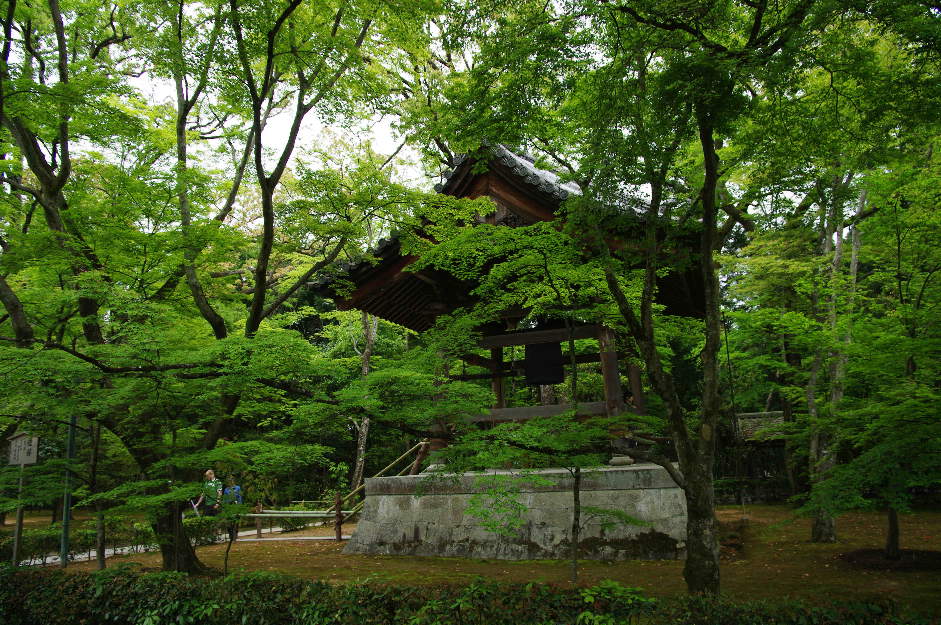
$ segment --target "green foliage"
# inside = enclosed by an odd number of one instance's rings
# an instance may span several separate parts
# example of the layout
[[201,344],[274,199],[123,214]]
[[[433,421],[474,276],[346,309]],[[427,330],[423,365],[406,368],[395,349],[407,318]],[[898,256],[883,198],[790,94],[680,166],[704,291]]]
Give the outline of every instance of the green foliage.
[[389,623],[409,623],[413,625],[441,625],[459,622],[468,625],[556,625],[649,622],[671,625],[774,623],[778,625],[899,625],[926,622],[898,616],[889,604],[838,604],[816,608],[798,603],[731,603],[693,598],[678,602],[654,602],[637,589],[606,581],[590,588],[559,588],[540,584],[508,585],[479,580],[465,586],[409,587],[372,584],[340,585],[306,581],[271,573],[239,574],[217,579],[192,579],[177,573],[141,574],[128,567],[115,567],[94,575],[47,570],[14,573],[9,567],[0,568],[0,616],[7,625],[31,625],[36,622],[63,625],[94,619],[95,623],[121,625],[198,623],[208,625],[250,622],[265,625],[385,625]]
[[[311,523],[311,519],[307,518],[282,517],[275,520],[284,532],[289,532],[303,529]],[[283,506],[278,509],[285,510],[310,510],[315,509],[309,505],[298,505]]]
[[828,606],[810,606],[797,602],[765,603],[757,602],[735,603],[700,597],[690,597],[675,604],[665,604],[659,614],[663,622],[678,625],[706,625],[712,623],[762,624],[766,623],[803,625],[807,624],[822,625],[862,625],[875,624],[884,625],[919,624],[929,622],[925,619],[899,616],[892,603],[861,603],[853,602]]
[[[113,516],[105,516],[105,529],[106,549],[122,548],[137,552],[152,548],[157,542],[150,524],[133,521],[127,517]],[[50,555],[58,555],[62,531],[61,524],[53,524],[47,527],[37,528],[25,527],[22,533],[19,553],[20,561],[28,564],[45,563]],[[70,559],[78,559],[96,548],[96,521],[92,520],[77,526],[73,524],[70,528]],[[0,537],[0,557],[5,563],[12,559],[13,532],[4,532]]]
[[201,516],[188,516],[182,520],[183,526],[186,536],[194,547],[215,544],[220,541],[221,523],[220,518],[213,516],[203,515]]
[[519,529],[525,524],[526,506],[520,502],[520,495],[523,487],[552,486],[554,482],[526,470],[522,470],[511,474],[485,474],[475,479],[475,487],[484,489],[473,494],[468,500],[465,513],[480,520],[481,526],[490,532],[507,537],[515,537]]
[[[615,625],[626,622],[631,623],[640,622],[644,615],[648,615],[653,612],[658,604],[657,600],[646,596],[641,588],[631,587],[626,587],[612,580],[603,580],[595,586],[581,590],[581,599],[590,607],[578,615],[575,625]],[[604,605],[617,606],[619,614],[607,613],[598,614],[594,611],[598,605]]]
[[442,381],[438,376],[407,366],[390,366],[371,372],[368,376],[352,382],[344,389],[336,392],[342,409],[363,412],[378,420],[423,429],[436,422],[461,424],[469,417],[480,415],[492,401],[491,391],[481,386],[459,381]]

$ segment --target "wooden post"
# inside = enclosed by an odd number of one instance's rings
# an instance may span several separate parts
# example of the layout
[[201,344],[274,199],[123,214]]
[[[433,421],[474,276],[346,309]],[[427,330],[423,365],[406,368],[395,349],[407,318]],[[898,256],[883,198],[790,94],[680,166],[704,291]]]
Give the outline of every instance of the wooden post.
[[342,525],[343,521],[342,504],[342,497],[339,491],[336,495],[335,504],[335,520],[334,522],[335,538],[337,542],[342,541]]
[[598,326],[598,334],[600,361],[604,386],[605,412],[609,417],[622,413],[625,409],[620,381],[614,331],[605,326]]
[[[262,538],[262,524],[263,522],[261,517],[255,517],[256,533],[256,538]],[[258,503],[253,511],[257,514],[261,514],[263,507],[261,503]]]
[[503,408],[506,406],[504,389],[504,379],[501,374],[503,366],[503,347],[495,347],[491,349],[491,358],[494,363],[492,370],[494,376],[491,383],[493,392],[495,397],[494,408]]

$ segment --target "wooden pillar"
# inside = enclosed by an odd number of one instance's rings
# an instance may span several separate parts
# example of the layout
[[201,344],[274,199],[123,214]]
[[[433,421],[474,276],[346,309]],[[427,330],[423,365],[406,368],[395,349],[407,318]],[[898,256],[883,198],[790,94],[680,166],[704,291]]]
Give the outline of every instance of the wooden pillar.
[[339,491],[336,495],[335,504],[335,515],[334,520],[335,540],[338,542],[342,541],[342,531],[343,517],[342,506],[343,500]]
[[605,411],[608,417],[622,413],[625,409],[619,376],[615,337],[614,332],[606,326],[598,326],[598,336],[601,368],[604,386]]
[[504,377],[502,376],[503,362],[503,347],[495,347],[491,349],[491,360],[493,361],[492,372],[494,376],[491,383],[493,392],[495,397],[494,408],[502,408],[506,407],[504,387]]

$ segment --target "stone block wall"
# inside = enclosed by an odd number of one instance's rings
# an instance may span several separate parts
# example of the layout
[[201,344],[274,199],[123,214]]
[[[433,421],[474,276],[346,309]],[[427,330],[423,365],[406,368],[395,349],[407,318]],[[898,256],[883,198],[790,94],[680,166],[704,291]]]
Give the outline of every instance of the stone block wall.
[[[560,559],[569,557],[572,519],[572,477],[566,469],[547,469],[531,472],[540,485],[534,485],[525,475],[509,471],[494,471],[470,474],[437,474],[367,479],[366,484],[366,501],[356,530],[344,553],[467,557],[491,559]],[[634,559],[672,559],[685,557],[686,509],[684,495],[663,468],[652,464],[600,468],[582,471],[580,498],[583,510],[580,542],[582,558],[605,560]],[[515,498],[522,506],[522,526],[509,536],[484,529],[481,519],[467,512],[471,498],[485,493],[494,480],[521,477]],[[645,525],[632,525],[593,516],[585,511],[586,507],[620,511],[643,521]]]

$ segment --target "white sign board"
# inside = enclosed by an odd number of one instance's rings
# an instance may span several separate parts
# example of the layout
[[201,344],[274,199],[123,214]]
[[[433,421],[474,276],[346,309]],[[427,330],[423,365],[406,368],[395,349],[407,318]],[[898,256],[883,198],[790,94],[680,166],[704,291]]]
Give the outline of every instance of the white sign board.
[[36,464],[38,457],[38,437],[34,437],[24,433],[18,433],[9,438],[10,443],[9,456],[9,465]]

